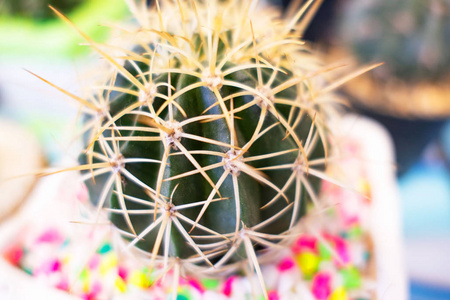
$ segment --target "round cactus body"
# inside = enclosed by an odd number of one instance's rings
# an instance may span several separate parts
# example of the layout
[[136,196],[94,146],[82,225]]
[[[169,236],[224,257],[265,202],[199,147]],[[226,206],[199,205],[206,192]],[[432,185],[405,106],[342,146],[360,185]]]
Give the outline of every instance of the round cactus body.
[[[296,128],[286,128],[290,109],[284,110],[273,103],[274,95],[264,94],[271,91],[257,88],[257,81],[251,71],[241,71],[236,74],[226,75],[223,80],[241,84],[246,89],[223,85],[220,89],[201,86],[187,92],[176,98],[176,106],[163,108],[166,101],[161,96],[169,97],[166,85],[154,90],[160,97],[156,96],[152,104],[153,111],[161,111],[156,120],[145,105],[118,119],[114,124],[120,129],[102,133],[103,147],[113,150],[109,159],[115,160],[121,179],[122,191],[111,194],[111,207],[118,210],[111,214],[112,221],[124,231],[141,233],[154,222],[154,211],[156,204],[156,222],[163,220],[166,213],[175,213],[179,206],[197,204],[176,212],[199,224],[202,228],[188,223],[183,225],[188,232],[193,227],[192,235],[233,234],[244,227],[252,228],[258,226],[258,232],[280,234],[289,230],[303,214],[301,198],[295,194],[301,192],[295,183],[296,171],[306,179],[306,160],[302,158],[306,150],[302,148],[312,124],[310,116],[305,114]],[[185,258],[194,255],[194,251],[177,231],[173,230],[171,240],[170,255]],[[111,115],[115,116],[138,100],[133,96],[111,93],[111,97],[118,97],[111,104]],[[204,82],[200,79],[190,75],[170,75],[172,85],[179,91]],[[151,233],[143,235],[137,244],[141,248],[151,252],[159,231],[155,229]],[[90,182],[93,200],[97,202],[105,186]],[[277,94],[290,101],[295,101],[295,89],[291,88]],[[279,73],[273,86],[279,86],[290,78]],[[314,156],[324,156],[322,146],[312,145],[315,150]],[[148,210],[146,215],[133,215],[132,210]],[[129,196],[145,199],[151,203],[134,202]],[[122,203],[130,210],[129,216],[124,215]],[[226,98],[222,109],[217,98]],[[223,110],[230,112],[229,118],[223,117]],[[163,82],[167,83],[168,75],[162,74]],[[117,79],[115,87],[119,87],[122,80]],[[99,139],[97,152],[101,151]],[[283,213],[270,221],[278,213]],[[136,159],[138,163],[128,162]],[[114,146],[118,151],[115,155]]]
[[152,260],[175,258],[216,271],[247,258],[254,260],[260,250],[275,248],[289,240],[297,222],[304,213],[307,198],[317,202],[317,182],[325,176],[322,170],[328,149],[328,105],[334,101],[326,91],[321,73],[325,71],[299,39],[295,26],[301,14],[288,22],[280,20],[273,8],[259,9],[244,1],[190,1],[173,3],[168,1],[150,11],[138,6],[130,6],[142,26],[137,30],[124,30],[123,34],[132,41],[130,48],[109,47],[120,54],[111,54],[87,38],[90,43],[114,68],[105,86],[101,86],[97,97],[85,103],[86,152],[81,158],[92,201],[101,209],[106,208],[112,221],[130,244],[150,254]]

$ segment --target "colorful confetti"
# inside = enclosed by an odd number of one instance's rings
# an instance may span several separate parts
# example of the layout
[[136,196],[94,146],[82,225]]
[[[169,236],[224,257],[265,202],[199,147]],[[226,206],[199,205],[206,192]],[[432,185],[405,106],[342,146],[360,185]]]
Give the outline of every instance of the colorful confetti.
[[[242,275],[232,275],[225,278],[208,278],[180,277],[177,290],[173,294],[174,271],[169,272],[162,278],[156,275],[157,270],[151,270],[116,247],[112,233],[97,235],[88,230],[74,232],[63,226],[52,225],[35,227],[31,225],[23,229],[24,234],[17,235],[18,239],[2,250],[2,256],[11,264],[38,278],[59,290],[68,291],[82,299],[94,300],[105,299],[145,299],[166,300],[175,295],[177,300],[201,300],[254,299],[254,291],[251,284],[252,279]],[[332,208],[323,216],[323,222],[315,225],[313,230],[306,229],[296,240],[288,251],[271,264],[261,266],[265,278],[269,278],[267,296],[269,300],[300,299],[323,300],[355,300],[372,299],[373,292],[367,288],[370,279],[369,266],[372,255],[363,213],[370,209],[370,201],[356,193],[348,193],[337,187],[325,183],[322,193]],[[361,174],[355,179],[365,196],[370,196],[370,187],[363,175],[363,170],[359,170]],[[264,299],[263,295],[257,295],[256,299]],[[83,189],[78,196],[86,194]]]

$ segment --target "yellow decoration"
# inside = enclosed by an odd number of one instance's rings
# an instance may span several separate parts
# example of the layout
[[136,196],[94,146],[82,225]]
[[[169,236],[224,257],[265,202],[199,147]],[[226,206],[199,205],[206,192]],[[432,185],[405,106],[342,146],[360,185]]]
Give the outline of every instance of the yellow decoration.
[[150,285],[150,280],[147,275],[143,272],[139,271],[134,271],[131,275],[130,279],[130,283],[135,286],[142,288],[148,288]]
[[124,281],[120,276],[118,276],[115,281],[115,286],[121,293],[125,293],[127,289],[126,283]]
[[331,295],[329,299],[330,300],[346,300],[348,299],[347,296],[345,289],[342,287],[338,287],[340,288],[335,289]]
[[311,277],[317,272],[320,261],[320,257],[317,255],[313,253],[309,252],[303,252],[296,257],[297,261],[298,264],[304,275],[308,277]]
[[370,183],[365,179],[359,179],[358,182],[358,189],[362,194],[366,196],[370,196],[371,194],[371,190]]
[[103,256],[100,266],[100,272],[103,276],[111,270],[116,268],[118,263],[118,259],[116,255],[112,252]]
[[85,268],[86,269],[83,269],[81,273],[79,278],[82,283],[82,291],[86,293],[90,291],[90,274],[89,270]]

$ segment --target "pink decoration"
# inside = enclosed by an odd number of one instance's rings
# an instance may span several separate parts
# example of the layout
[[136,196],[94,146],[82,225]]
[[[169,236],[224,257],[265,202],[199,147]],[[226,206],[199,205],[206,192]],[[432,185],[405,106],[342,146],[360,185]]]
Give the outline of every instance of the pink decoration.
[[228,297],[231,296],[232,292],[232,285],[234,281],[236,278],[236,276],[232,276],[227,279],[226,280],[223,285],[222,292],[222,293]]
[[49,268],[50,266],[49,270],[52,272],[56,272],[61,270],[62,265],[60,261],[58,260],[54,260],[54,261],[50,263]]
[[360,224],[360,220],[359,216],[355,215],[353,216],[348,218],[347,220],[347,224],[349,227],[354,226]]
[[197,290],[201,293],[204,293],[205,291],[204,287],[201,284],[198,280],[194,279],[188,279],[188,281],[189,285],[196,289]]
[[5,251],[4,255],[5,259],[13,265],[18,266],[19,266],[22,258],[24,254],[24,251],[22,247],[18,245],[14,245]]
[[278,295],[277,291],[269,291],[268,294],[268,299],[271,300],[278,300],[280,299]]
[[60,282],[56,285],[56,288],[64,291],[69,291],[69,281],[66,277],[62,277],[64,278],[61,278]]
[[[181,285],[185,285],[189,284],[188,280],[183,277],[180,277],[179,280],[179,284]],[[174,273],[169,273],[172,274]]]
[[99,294],[102,290],[102,283],[100,281],[96,280],[96,282],[95,280],[91,287],[91,293],[94,297],[95,294],[95,296]]
[[64,242],[64,238],[57,229],[51,228],[50,228],[45,231],[36,239],[36,243],[49,243],[60,244]]
[[88,293],[81,295],[81,298],[84,300],[96,300],[96,295],[95,295],[91,293]]
[[327,193],[326,192],[330,193],[335,189],[335,185],[332,184],[325,180],[321,183],[321,189],[323,193]]
[[324,300],[328,299],[328,298],[331,293],[331,277],[328,273],[322,272],[318,272],[314,277],[312,281],[312,291],[317,300]]
[[33,270],[33,274],[35,275],[44,274],[49,274],[57,272],[61,270],[62,265],[60,261],[56,259],[52,259],[41,264],[40,267],[37,268]]
[[90,270],[94,270],[97,269],[100,263],[100,255],[96,254],[95,255],[94,254],[90,260],[89,259],[88,267]]
[[307,235],[303,235],[296,241],[292,248],[293,252],[296,254],[308,250],[317,253],[318,245],[317,240],[315,237]]
[[118,269],[118,276],[124,281],[126,281],[128,277],[128,272],[127,268],[123,267],[124,266],[119,266]]
[[336,252],[339,256],[339,259],[335,259],[335,263],[338,267],[342,267],[342,266],[347,264],[350,263],[350,256],[348,247],[347,242],[346,240],[338,236],[325,233],[325,234],[322,235],[335,247],[333,247]]
[[343,263],[346,264],[350,263],[350,257],[349,252],[346,241],[343,239],[339,237],[336,237],[335,240],[335,249]]
[[295,266],[295,262],[294,261],[291,257],[287,257],[281,261],[278,265],[278,270],[281,272],[287,271]]
[[79,187],[76,192],[76,199],[82,203],[87,201],[89,196],[88,195],[88,190],[85,184],[80,184]]

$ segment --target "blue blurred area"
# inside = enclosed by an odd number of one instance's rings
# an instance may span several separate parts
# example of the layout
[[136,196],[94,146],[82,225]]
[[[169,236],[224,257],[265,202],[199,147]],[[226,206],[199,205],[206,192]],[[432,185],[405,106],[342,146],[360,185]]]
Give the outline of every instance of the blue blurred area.
[[416,282],[412,281],[410,287],[410,300],[450,300],[450,288],[445,288],[437,286],[430,285],[424,284],[420,282]]
[[450,174],[443,161],[422,159],[413,166],[409,172],[399,179],[399,184],[402,198],[403,214],[403,221],[405,237],[421,235],[432,233],[434,234],[441,233],[450,233]]
[[437,300],[450,299],[450,174],[450,121],[444,126],[439,139],[430,144],[421,158],[410,170],[399,179],[399,185],[403,210],[403,225],[405,240],[405,254],[410,282],[410,300]]
[[450,121],[448,122],[447,122],[443,129],[441,133],[440,145],[444,156],[445,156],[448,167],[450,164]]

